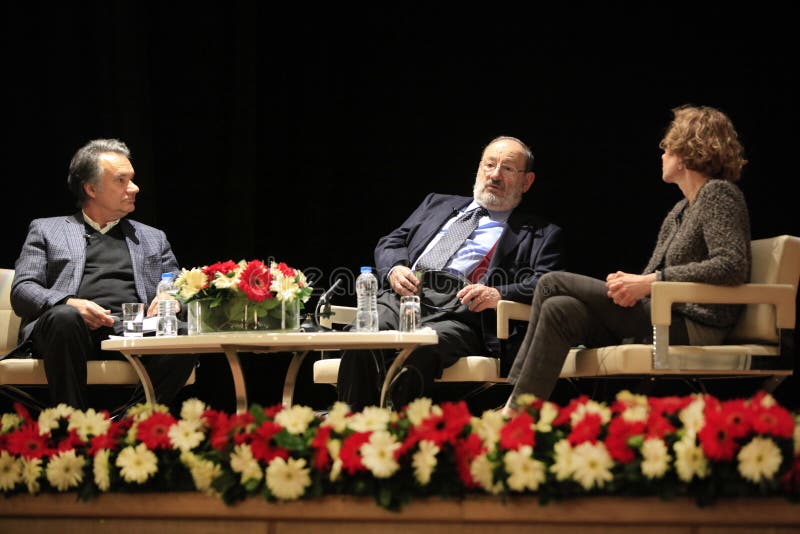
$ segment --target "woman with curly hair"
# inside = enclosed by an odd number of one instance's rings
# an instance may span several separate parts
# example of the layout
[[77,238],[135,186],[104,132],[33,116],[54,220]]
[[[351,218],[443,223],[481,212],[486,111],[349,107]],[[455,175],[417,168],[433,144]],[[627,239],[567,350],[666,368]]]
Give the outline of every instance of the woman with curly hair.
[[[504,410],[504,415],[512,415],[516,409],[515,398],[528,392],[546,400],[551,394],[570,348],[579,345],[598,347],[629,342],[652,343],[650,300],[651,284],[656,281],[678,281],[737,286],[748,281],[750,274],[750,235],[748,211],[743,194],[736,184],[747,161],[743,157],[743,148],[731,121],[723,112],[710,107],[682,106],[672,110],[674,117],[661,141],[663,182],[678,185],[684,196],[664,218],[652,255],[641,275],[619,271],[609,274],[605,281],[567,272],[551,272],[542,276],[535,290],[528,330],[508,377],[514,388]],[[669,333],[671,341],[677,344],[710,345],[720,343],[736,323],[743,307],[739,305],[693,304],[675,304]]]

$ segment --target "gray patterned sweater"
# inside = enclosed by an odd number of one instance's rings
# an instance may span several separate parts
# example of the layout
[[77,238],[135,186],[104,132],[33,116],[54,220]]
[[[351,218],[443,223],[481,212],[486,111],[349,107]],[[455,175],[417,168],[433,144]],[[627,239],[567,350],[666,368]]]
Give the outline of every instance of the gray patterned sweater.
[[[739,187],[728,181],[713,178],[699,191],[694,203],[690,206],[685,198],[678,202],[663,221],[655,248],[643,274],[660,271],[659,280],[693,282],[722,285],[737,285],[749,281],[751,256],[749,218],[745,199]],[[701,324],[718,328],[729,328],[734,326],[743,308],[742,305],[676,304],[674,309],[686,317]]]

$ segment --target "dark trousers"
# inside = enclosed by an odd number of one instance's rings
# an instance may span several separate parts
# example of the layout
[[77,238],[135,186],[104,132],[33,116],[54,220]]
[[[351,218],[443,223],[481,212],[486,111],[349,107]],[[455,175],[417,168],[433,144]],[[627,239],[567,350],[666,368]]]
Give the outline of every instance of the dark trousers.
[[[567,272],[552,272],[541,276],[534,293],[531,315],[526,335],[517,354],[508,378],[514,385],[512,398],[524,393],[531,393],[546,400],[553,390],[570,349],[575,346],[598,347],[620,344],[624,342],[652,343],[652,328],[649,299],[643,299],[631,307],[618,306],[608,297],[605,281]],[[677,344],[688,343],[688,335],[685,322],[682,317],[674,315],[670,329],[670,340]]]
[[[77,309],[67,305],[57,305],[43,313],[37,321],[31,334],[32,347],[34,355],[43,359],[51,400],[55,404],[64,403],[81,410],[88,409],[87,364],[88,360],[107,359],[125,359],[120,353],[100,350],[101,340],[116,332],[112,328],[89,329]],[[168,405],[173,401],[186,382],[196,364],[196,358],[178,355],[174,356],[147,356],[142,359],[155,388],[157,402]],[[143,402],[145,396],[140,385],[134,392],[130,402]]]
[[[438,344],[419,347],[409,356],[387,393],[388,403],[395,409],[401,408],[416,398],[432,396],[434,379],[440,377],[443,369],[453,364],[459,357],[469,354],[480,354],[485,352],[481,331],[479,314],[470,312],[465,305],[460,305],[452,292],[441,293],[431,289],[425,289],[421,297],[422,307],[422,325],[434,329],[438,335]],[[344,351],[340,364],[337,387],[338,399],[349,404],[352,410],[359,411],[368,406],[378,404],[385,371],[396,357],[396,351],[384,350],[364,351]],[[379,330],[397,330],[399,322],[399,296],[392,291],[387,291],[378,297]]]

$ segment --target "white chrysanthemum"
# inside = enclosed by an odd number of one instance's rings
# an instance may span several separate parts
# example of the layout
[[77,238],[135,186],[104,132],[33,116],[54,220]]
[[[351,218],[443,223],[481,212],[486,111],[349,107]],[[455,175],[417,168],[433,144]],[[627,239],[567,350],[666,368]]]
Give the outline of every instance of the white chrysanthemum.
[[309,468],[306,468],[306,459],[296,459],[290,458],[286,461],[279,457],[277,457],[271,461],[266,470],[266,484],[270,491],[277,499],[284,500],[292,500],[302,497],[311,482]]
[[7,433],[21,425],[23,421],[21,417],[16,414],[12,413],[5,413],[0,420],[0,433]]
[[486,454],[481,454],[474,459],[470,465],[470,473],[475,482],[486,491],[494,495],[498,494],[502,491],[503,487],[502,483],[498,482],[494,482],[494,477],[493,473],[495,465],[489,459]]
[[517,396],[516,401],[516,405],[519,407],[523,406],[527,406],[533,403],[538,399],[534,394],[525,393]]
[[764,408],[770,408],[776,405],[778,403],[771,394],[767,393],[762,396],[760,400],[760,405]]
[[184,300],[188,299],[192,297],[205,286],[207,282],[207,278],[200,268],[194,268],[188,271],[184,268],[175,280],[174,285],[178,289],[180,297]]
[[604,443],[600,442],[593,444],[590,442],[583,442],[574,448],[572,461],[574,470],[573,477],[585,490],[589,490],[595,487],[602,488],[606,483],[613,480],[613,475],[611,472],[614,462],[607,450]]
[[219,272],[216,272],[213,280],[211,284],[218,289],[229,289],[238,287],[241,279],[241,269],[235,269],[233,276]]
[[480,418],[474,417],[471,418],[471,425],[473,430],[480,438],[485,446],[492,448],[499,440],[501,430],[505,423],[505,419],[500,411],[492,410],[485,410]]
[[40,435],[44,435],[54,429],[58,428],[61,418],[67,418],[76,410],[62,402],[55,407],[42,410],[38,418],[39,431]]
[[145,443],[141,443],[135,447],[131,446],[125,447],[119,454],[116,460],[115,465],[120,469],[120,473],[123,479],[127,482],[133,482],[142,484],[157,472],[158,468],[156,455],[146,447]]
[[275,416],[275,422],[286,430],[289,434],[302,434],[307,430],[309,425],[315,418],[314,412],[310,407],[298,405],[294,405],[282,410]]
[[570,423],[573,427],[579,423],[587,414],[595,414],[599,415],[602,423],[607,424],[611,419],[612,414],[610,408],[596,401],[591,400],[578,405],[571,415]]
[[86,441],[92,436],[102,435],[109,429],[111,422],[105,413],[98,413],[93,408],[89,408],[86,412],[76,410],[70,415],[68,427],[69,430],[75,429],[77,433],[82,440]]
[[41,458],[21,458],[22,475],[22,479],[25,484],[30,494],[34,494],[38,492],[40,488],[40,480],[42,473],[42,462]]
[[172,445],[173,449],[184,451],[193,449],[202,443],[205,437],[204,433],[201,430],[201,422],[198,420],[188,420],[182,419],[175,424],[171,425],[168,431],[168,436]]
[[406,415],[410,423],[415,426],[420,424],[424,420],[433,415],[441,415],[442,412],[439,406],[434,406],[430,398],[421,397],[416,399],[409,403],[406,409]]
[[574,470],[573,463],[573,450],[570,443],[565,438],[555,444],[554,449],[555,460],[553,464],[550,468],[550,471],[556,475],[557,480],[562,481],[570,478]]
[[359,413],[354,414],[349,420],[349,427],[357,432],[364,432],[385,430],[391,419],[391,412],[387,409],[371,406],[365,408]]
[[793,437],[794,441],[794,455],[800,455],[800,414],[795,416],[795,421]]
[[558,409],[557,405],[549,401],[545,401],[540,409],[539,418],[535,425],[535,429],[540,432],[552,432],[552,423],[558,415]]
[[0,490],[9,491],[13,489],[18,483],[22,481],[22,465],[19,459],[4,450],[0,452]]
[[140,403],[128,408],[126,414],[134,419],[135,423],[148,418],[154,413],[169,413],[169,409],[166,405],[155,403]]
[[399,469],[399,465],[395,459],[395,451],[401,447],[401,443],[397,442],[395,438],[389,433],[385,431],[375,431],[370,436],[369,441],[363,444],[360,449],[364,466],[368,468],[376,478],[387,478],[391,476]]
[[347,415],[350,413],[350,409],[347,403],[337,401],[333,405],[328,414],[326,419],[321,424],[321,426],[330,426],[334,432],[340,433],[340,434],[344,432],[348,423]]
[[109,463],[110,451],[107,449],[102,449],[94,456],[93,467],[94,482],[101,491],[107,491],[110,487],[110,467]]
[[673,447],[675,454],[675,468],[680,479],[685,482],[690,482],[695,476],[700,479],[705,478],[709,472],[709,467],[707,459],[701,447],[695,444],[694,438],[683,437],[685,438],[675,443]]
[[180,460],[189,470],[193,480],[196,489],[208,495],[212,495],[216,493],[212,486],[213,481],[221,475],[222,471],[220,466],[213,462],[202,458],[189,451],[183,451],[180,456]]
[[705,418],[704,414],[705,402],[702,396],[695,396],[695,400],[685,407],[679,414],[679,418],[683,425],[684,430],[687,437],[693,440],[705,423]]
[[203,414],[207,409],[207,405],[202,401],[196,398],[192,398],[184,401],[180,413],[181,419],[189,421],[196,421],[200,422]]
[[429,440],[421,440],[418,445],[418,451],[412,456],[412,465],[414,470],[414,474],[416,479],[420,485],[424,486],[428,484],[431,478],[433,471],[437,464],[437,460],[436,456],[441,449],[435,443]]
[[46,477],[51,486],[62,492],[78,485],[83,479],[83,468],[86,462],[85,458],[81,456],[77,456],[74,449],[61,451],[50,459],[46,468]]
[[634,405],[636,406],[629,406],[622,412],[621,416],[623,420],[630,423],[639,422],[646,422],[649,416],[650,411],[649,406]]
[[276,294],[276,298],[280,301],[291,301],[295,299],[300,288],[293,277],[285,277],[279,270],[274,270],[273,274],[277,272],[278,274],[273,276],[270,286],[270,290]]
[[544,463],[533,458],[533,450],[531,446],[526,445],[517,450],[512,450],[507,452],[504,456],[503,461],[506,472],[509,474],[507,481],[509,488],[515,491],[522,492],[528,489],[535,492],[541,484],[545,481],[546,475]]
[[333,482],[337,481],[341,473],[343,465],[342,461],[339,457],[333,461],[329,478]]
[[643,459],[640,467],[643,475],[649,479],[662,478],[667,471],[671,458],[668,452],[668,448],[662,438],[650,438],[645,440],[641,448],[641,452]]
[[647,396],[633,393],[628,390],[623,390],[618,392],[616,396],[616,400],[626,404],[627,406],[638,405],[646,406],[649,404]]
[[761,437],[755,437],[746,445],[740,450],[737,456],[738,462],[738,470],[742,477],[754,483],[758,483],[762,481],[771,479],[777,473],[782,461],[782,456],[781,452],[772,439]]
[[231,469],[235,472],[240,473],[241,477],[241,483],[243,484],[250,480],[260,481],[263,475],[262,470],[257,460],[254,458],[251,447],[247,444],[241,444],[236,446],[231,454],[230,463]]

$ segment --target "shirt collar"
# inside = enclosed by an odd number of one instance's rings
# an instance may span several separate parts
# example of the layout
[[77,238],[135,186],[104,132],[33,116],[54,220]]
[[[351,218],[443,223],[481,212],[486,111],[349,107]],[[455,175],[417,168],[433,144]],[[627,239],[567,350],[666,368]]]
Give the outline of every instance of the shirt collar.
[[[485,208],[489,213],[489,217],[494,221],[501,222],[506,222],[510,215],[513,210],[507,210],[503,211],[493,210],[489,208]],[[462,211],[469,212],[482,206],[477,202],[474,198],[471,203]]]
[[104,235],[120,222],[120,219],[108,222],[102,229],[99,224],[93,220],[82,210],[83,220],[84,218],[85,223],[92,227],[94,229]]

